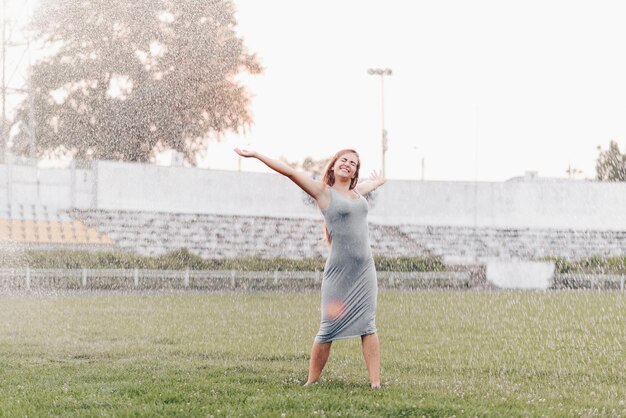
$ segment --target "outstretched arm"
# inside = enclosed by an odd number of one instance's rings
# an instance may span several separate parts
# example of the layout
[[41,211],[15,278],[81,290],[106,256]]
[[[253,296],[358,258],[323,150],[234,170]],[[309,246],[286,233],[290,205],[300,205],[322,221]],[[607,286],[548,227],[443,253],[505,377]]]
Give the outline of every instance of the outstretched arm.
[[380,173],[373,171],[371,175],[369,180],[358,184],[356,187],[357,191],[362,195],[366,195],[384,184],[386,180],[382,177]]
[[270,158],[255,151],[236,148],[233,150],[241,156],[247,158],[256,158],[273,170],[285,176],[291,180],[303,190],[317,201],[323,194],[325,190],[325,186],[322,182],[315,180],[307,175],[280,161]]

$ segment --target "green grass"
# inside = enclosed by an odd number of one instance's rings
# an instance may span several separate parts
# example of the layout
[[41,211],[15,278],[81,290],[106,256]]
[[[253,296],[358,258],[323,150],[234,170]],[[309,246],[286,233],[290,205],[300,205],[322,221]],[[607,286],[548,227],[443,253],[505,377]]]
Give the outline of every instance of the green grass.
[[0,296],[0,417],[36,416],[389,416],[626,416],[626,294],[614,292],[380,292],[377,322],[381,341],[383,390],[370,390],[358,340],[336,341],[321,384],[304,389],[310,345],[318,326],[318,293],[176,294],[92,294],[49,296]]

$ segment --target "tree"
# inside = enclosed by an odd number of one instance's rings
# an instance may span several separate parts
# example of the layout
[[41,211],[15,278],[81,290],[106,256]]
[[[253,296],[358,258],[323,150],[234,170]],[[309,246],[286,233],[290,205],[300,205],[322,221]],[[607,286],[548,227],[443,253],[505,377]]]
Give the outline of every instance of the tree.
[[8,118],[4,118],[1,114],[0,117],[0,160],[4,160],[5,151],[8,144],[11,122]]
[[[73,154],[76,158],[150,161],[156,151],[171,149],[183,152],[189,162],[194,163],[198,152],[204,148],[209,137],[218,137],[228,131],[238,131],[253,122],[249,111],[250,95],[235,77],[243,70],[255,74],[262,71],[257,59],[246,51],[242,39],[236,36],[234,10],[232,0],[48,0],[42,2],[31,23],[31,29],[45,48],[54,52],[31,68],[30,95],[23,103],[16,118],[21,127],[29,126],[29,103],[33,104],[33,115],[38,154]],[[21,129],[12,152],[24,154],[28,151],[27,129]]]
[[596,162],[596,167],[597,179],[601,181],[607,181],[611,182],[622,181],[626,181],[626,153],[622,154],[616,141],[610,141],[608,150],[604,151],[598,146],[599,155]]

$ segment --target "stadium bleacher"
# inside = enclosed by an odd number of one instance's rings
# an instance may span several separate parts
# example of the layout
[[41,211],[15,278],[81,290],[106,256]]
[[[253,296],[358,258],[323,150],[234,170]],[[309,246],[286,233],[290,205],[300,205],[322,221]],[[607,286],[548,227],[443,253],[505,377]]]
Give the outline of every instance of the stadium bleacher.
[[415,241],[426,245],[433,253],[449,259],[476,259],[503,258],[536,259],[555,257],[573,260],[595,256],[602,257],[611,257],[626,256],[626,231],[614,231],[559,229],[501,228],[477,228],[457,226],[436,226],[402,225],[398,228]]
[[9,242],[30,247],[41,247],[46,248],[53,247],[95,249],[114,246],[114,242],[105,234],[99,232],[94,228],[87,227],[82,221],[73,219],[63,211],[51,209],[43,205],[7,205],[0,210],[0,242]]
[[[0,208],[0,241],[36,248],[116,249],[152,256],[184,248],[204,258],[228,258],[244,256],[298,258],[296,259],[327,255],[321,219],[317,219],[182,213],[151,212],[119,210],[59,210],[42,205],[13,205]],[[493,258],[539,259],[549,257],[557,257],[571,260],[597,256],[601,257],[626,256],[626,231],[614,231],[558,229],[502,228],[419,225],[381,225],[370,222],[370,238],[373,254],[387,256],[439,256],[450,263],[474,263]]]
[[[137,252],[142,255],[157,255],[184,247],[205,258],[226,258],[242,256],[256,256],[264,258],[282,257],[287,258],[304,258],[326,255],[328,250],[325,244],[321,220],[305,219],[237,216],[202,214],[88,210],[74,210],[67,213],[89,227],[97,229],[99,233],[111,237],[121,249]],[[370,224],[370,231],[373,253],[379,255],[395,256],[428,255],[428,251],[408,238],[394,227]]]
[[[303,258],[327,254],[321,220],[224,215],[92,210],[73,210],[68,214],[102,233],[113,238],[121,248],[145,255],[155,255],[185,247],[204,258],[214,258],[244,256]],[[474,262],[491,258],[509,258],[536,259],[550,257],[577,259],[595,256],[605,257],[626,255],[626,231],[605,231],[514,228],[476,228],[455,226],[381,225],[370,223],[370,239],[374,255],[395,256],[440,256],[450,261]]]

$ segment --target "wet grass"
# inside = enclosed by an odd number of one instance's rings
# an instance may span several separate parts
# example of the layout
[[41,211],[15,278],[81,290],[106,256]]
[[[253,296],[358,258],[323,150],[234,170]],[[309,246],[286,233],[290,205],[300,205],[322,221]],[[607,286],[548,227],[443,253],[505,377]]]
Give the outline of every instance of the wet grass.
[[626,416],[626,293],[588,292],[380,292],[378,322],[383,354],[383,390],[371,391],[357,340],[336,342],[321,384],[304,389],[310,344],[318,326],[318,293],[198,294],[94,294],[51,296],[0,296],[0,417],[29,416],[325,416]]

